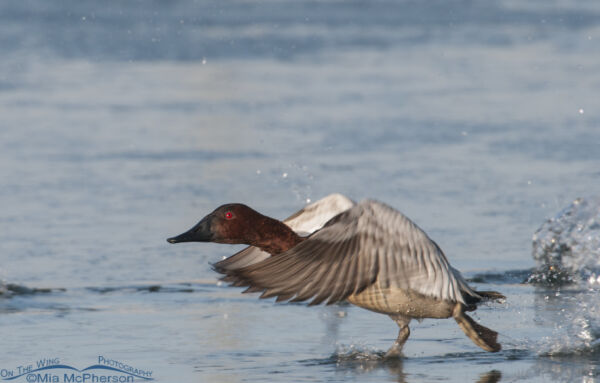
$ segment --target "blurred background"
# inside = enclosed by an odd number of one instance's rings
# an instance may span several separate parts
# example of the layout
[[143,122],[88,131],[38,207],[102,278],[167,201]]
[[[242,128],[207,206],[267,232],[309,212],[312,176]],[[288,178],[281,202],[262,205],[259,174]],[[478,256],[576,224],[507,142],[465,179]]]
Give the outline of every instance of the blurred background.
[[[597,194],[600,186],[600,132],[598,108],[600,85],[600,4],[596,1],[385,1],[194,1],[25,1],[0,3],[0,275],[5,291],[0,297],[0,369],[54,355],[83,369],[102,353],[154,371],[159,381],[352,381],[421,381],[574,380],[590,382],[598,380],[599,336],[597,289],[560,294],[521,283],[534,263],[531,254],[532,235],[541,224],[577,198]],[[390,346],[397,334],[396,325],[386,317],[352,307],[308,308],[298,305],[277,305],[220,285],[209,265],[240,248],[208,244],[167,245],[165,238],[184,231],[223,202],[242,202],[279,219],[334,191],[356,200],[375,198],[392,205],[413,219],[442,247],[453,265],[469,277],[494,272],[497,278],[479,279],[483,287],[503,291],[509,298],[506,306],[483,308],[478,320],[502,333],[506,351],[491,356],[474,347],[453,322],[429,320],[415,326],[400,365],[362,364]]]

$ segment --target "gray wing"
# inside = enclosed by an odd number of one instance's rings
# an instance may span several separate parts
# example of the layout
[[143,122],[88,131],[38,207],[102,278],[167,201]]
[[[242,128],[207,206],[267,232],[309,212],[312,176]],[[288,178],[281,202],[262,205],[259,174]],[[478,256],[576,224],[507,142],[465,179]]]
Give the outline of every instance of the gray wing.
[[[343,195],[338,193],[334,193],[327,196],[306,206],[282,221],[298,234],[304,236],[308,235],[322,228],[325,223],[338,214],[357,204]],[[237,253],[219,262],[213,264],[213,268],[218,272],[223,273],[227,270],[238,269],[261,261],[270,257],[269,253],[265,252],[254,246],[250,246]]]
[[270,254],[257,247],[249,246],[231,256],[213,264],[213,269],[218,272],[225,274],[227,270],[233,270],[245,267],[246,266],[257,263],[270,257]]
[[346,299],[350,295],[357,294],[377,281],[382,285],[415,291],[438,299],[464,302],[460,289],[465,284],[459,273],[458,279],[440,248],[421,229],[406,217],[392,208],[379,202],[367,200],[334,217],[321,229],[293,248],[281,254],[238,269],[226,270],[224,280],[239,286],[248,286],[247,291],[255,292],[262,291],[261,298],[277,296],[277,300],[302,301],[312,299],[311,304],[318,304],[325,301],[329,304]]

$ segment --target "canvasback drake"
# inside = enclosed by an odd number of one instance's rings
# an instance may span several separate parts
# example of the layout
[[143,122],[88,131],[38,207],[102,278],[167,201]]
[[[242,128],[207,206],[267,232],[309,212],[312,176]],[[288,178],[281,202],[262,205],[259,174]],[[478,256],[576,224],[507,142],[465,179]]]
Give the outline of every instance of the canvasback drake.
[[237,203],[222,205],[205,217],[190,230],[178,236],[168,239],[168,243],[191,242],[211,242],[231,244],[249,244],[249,247],[213,265],[216,271],[225,275],[222,279],[234,286],[247,286],[246,292],[262,292],[261,298],[276,297],[276,301],[298,302],[312,299],[308,305],[331,304],[345,300],[362,308],[389,315],[400,327],[399,334],[393,346],[386,352],[386,357],[398,356],[410,334],[409,323],[412,319],[453,317],[466,335],[477,345],[486,351],[497,352],[502,348],[497,342],[497,332],[476,323],[465,311],[473,311],[483,300],[500,300],[505,298],[502,294],[491,291],[476,291],[469,286],[458,270],[453,268],[438,245],[421,229],[406,216],[387,205],[371,199],[356,203],[341,194],[332,194],[305,207],[282,222],[259,213],[245,205]]

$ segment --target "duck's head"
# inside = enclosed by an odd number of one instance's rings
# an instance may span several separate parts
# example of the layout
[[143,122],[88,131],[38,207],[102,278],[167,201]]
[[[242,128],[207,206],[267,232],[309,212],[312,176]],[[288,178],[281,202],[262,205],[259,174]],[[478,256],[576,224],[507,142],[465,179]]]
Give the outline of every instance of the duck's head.
[[262,215],[244,204],[234,203],[223,205],[219,207],[205,217],[193,227],[189,230],[177,236],[167,239],[168,243],[193,242],[211,242],[233,244],[248,244],[253,241],[256,234],[256,226],[262,219]]

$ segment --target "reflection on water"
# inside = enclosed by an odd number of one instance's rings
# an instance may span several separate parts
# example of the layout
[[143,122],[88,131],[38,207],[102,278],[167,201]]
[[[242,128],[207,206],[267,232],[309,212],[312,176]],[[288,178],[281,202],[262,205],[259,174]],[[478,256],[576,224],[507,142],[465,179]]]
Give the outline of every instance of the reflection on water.
[[499,382],[501,379],[502,375],[500,371],[494,370],[489,371],[489,372],[481,374],[479,380],[478,379],[476,383],[492,383]]
[[389,375],[391,381],[402,383],[407,382],[407,376],[404,372],[404,363],[402,358],[392,358],[384,359],[385,352],[376,352],[353,349],[348,350],[341,350],[331,356],[335,363],[337,372],[343,375],[351,374],[359,378],[368,379],[368,376],[373,374],[374,370],[382,369]]
[[[301,362],[307,365],[316,364],[335,364],[336,373],[345,376],[351,376],[360,379],[366,379],[379,370],[385,371],[391,381],[402,383],[413,381],[414,378],[411,373],[405,373],[404,368],[405,364],[410,364],[413,360],[402,358],[385,358],[385,352],[381,352],[353,347],[344,349],[340,349],[329,358],[320,360],[311,360]],[[501,372],[497,370],[492,370],[478,374],[474,381],[478,383],[491,383],[500,381],[502,376]],[[449,371],[446,375],[441,377],[444,380],[455,375]],[[455,357],[460,358],[467,355],[457,355],[448,357],[452,358]],[[439,363],[443,363],[440,359]]]

